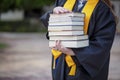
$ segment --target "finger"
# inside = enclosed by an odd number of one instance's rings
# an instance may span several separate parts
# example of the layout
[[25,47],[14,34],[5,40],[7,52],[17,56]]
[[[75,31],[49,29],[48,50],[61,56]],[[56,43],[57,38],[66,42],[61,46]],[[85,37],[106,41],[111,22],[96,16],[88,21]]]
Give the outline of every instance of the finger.
[[56,47],[59,48],[58,41],[57,39],[56,42]]
[[63,8],[66,13],[73,12],[65,8]]
[[61,40],[58,40],[58,44],[57,42],[58,46],[59,51],[62,51],[61,44]]
[[65,12],[66,11],[65,8],[61,7],[58,9],[60,12]]
[[66,49],[67,48],[61,45],[60,50],[63,52],[65,52]]
[[61,7],[57,10],[59,10],[59,13],[65,13],[70,11],[62,7]]
[[61,45],[61,41],[59,39],[58,41],[58,45]]
[[62,9],[60,9],[59,12],[60,13],[62,14],[66,12]]
[[55,44],[56,42],[55,46],[57,49],[58,51],[60,47],[59,48],[58,40],[56,40]]
[[58,49],[55,47],[50,48],[56,50]]
[[56,11],[56,14],[59,14],[59,11]]
[[69,13],[70,11],[66,9],[64,9],[65,14],[66,13]]
[[53,13],[55,14],[59,14],[59,10],[54,10]]
[[58,39],[57,44],[57,45],[60,50],[61,46],[61,41],[59,40]]
[[57,47],[57,41],[59,40],[55,40],[55,47]]
[[62,7],[58,7],[54,9],[53,12],[53,13],[58,14],[62,13],[60,14],[65,13],[72,12]]
[[54,14],[59,14],[60,12],[60,8],[55,8],[53,11]]
[[68,12],[68,10],[64,8],[60,9],[64,11],[64,12]]
[[56,46],[58,50],[61,50],[61,44],[60,40],[57,40]]

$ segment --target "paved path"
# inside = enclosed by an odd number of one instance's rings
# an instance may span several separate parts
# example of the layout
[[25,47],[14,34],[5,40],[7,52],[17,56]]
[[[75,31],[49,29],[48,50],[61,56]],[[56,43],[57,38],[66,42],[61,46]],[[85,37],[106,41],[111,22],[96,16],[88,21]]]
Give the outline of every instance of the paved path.
[[[52,80],[51,77],[51,72],[50,68],[51,64],[51,58],[50,49],[48,47],[48,42],[45,37],[45,34],[31,33],[27,34],[21,33],[15,33],[17,34],[11,33],[0,33],[0,40],[1,42],[5,42],[9,44],[9,46],[5,51],[1,51],[0,54],[0,80]],[[120,80],[120,67],[119,69],[120,63],[120,48],[119,50],[120,44],[120,35],[116,35],[115,41],[112,50],[112,52],[110,66],[110,71],[109,80]]]

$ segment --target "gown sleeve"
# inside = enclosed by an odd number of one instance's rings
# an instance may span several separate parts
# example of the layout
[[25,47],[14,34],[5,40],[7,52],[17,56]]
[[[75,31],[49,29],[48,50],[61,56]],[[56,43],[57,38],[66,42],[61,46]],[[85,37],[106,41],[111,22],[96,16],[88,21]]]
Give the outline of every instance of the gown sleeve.
[[88,73],[91,77],[95,77],[97,74],[102,68],[106,61],[107,60],[108,60],[110,54],[110,50],[112,45],[115,33],[116,27],[116,25],[114,17],[110,9],[111,8],[105,7],[101,7],[100,10],[99,8],[95,14],[97,16],[92,16],[95,17],[95,20],[92,20],[92,17],[91,19],[89,27],[90,31],[92,27],[93,29],[93,25],[91,23],[95,23],[94,26],[93,32],[91,36],[89,38],[89,46],[84,48],[72,48],[73,52],[74,51],[76,58],[77,56],[78,62]]
[[[51,12],[52,14],[52,10],[47,12],[42,16],[41,15],[40,19],[46,28],[48,27],[49,15]],[[57,6],[58,4],[58,0],[56,0],[54,6]]]

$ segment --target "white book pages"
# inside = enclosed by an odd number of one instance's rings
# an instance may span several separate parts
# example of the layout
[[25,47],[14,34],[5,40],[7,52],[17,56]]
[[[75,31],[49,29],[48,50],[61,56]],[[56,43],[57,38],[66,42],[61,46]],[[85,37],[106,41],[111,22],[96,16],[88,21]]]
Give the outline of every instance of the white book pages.
[[[89,40],[84,40],[82,41],[61,41],[61,45],[65,46],[63,47],[76,48],[80,48],[89,46]],[[54,47],[56,43],[56,41],[49,41],[49,47]]]

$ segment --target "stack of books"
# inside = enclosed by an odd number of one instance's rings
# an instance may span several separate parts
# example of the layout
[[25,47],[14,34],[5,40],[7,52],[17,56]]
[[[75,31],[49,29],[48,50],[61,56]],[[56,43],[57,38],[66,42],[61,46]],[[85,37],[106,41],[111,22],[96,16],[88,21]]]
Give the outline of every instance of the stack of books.
[[90,46],[89,45],[88,35],[85,35],[84,32],[84,20],[85,14],[81,13],[66,13],[64,14],[50,14],[49,23],[48,30],[50,39],[49,42],[49,47],[51,47],[55,46],[56,40],[61,40],[61,44],[66,47],[71,48],[77,48]]

